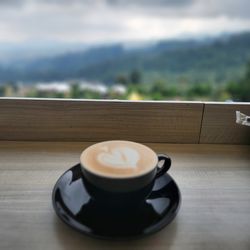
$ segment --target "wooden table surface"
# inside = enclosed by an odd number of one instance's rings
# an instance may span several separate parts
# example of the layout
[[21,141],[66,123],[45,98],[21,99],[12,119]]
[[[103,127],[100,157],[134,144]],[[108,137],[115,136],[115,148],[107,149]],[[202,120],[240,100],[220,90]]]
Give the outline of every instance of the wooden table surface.
[[169,172],[179,185],[182,195],[182,205],[178,215],[173,222],[161,231],[144,239],[119,242],[106,241],[93,239],[83,235],[73,230],[60,221],[54,213],[51,202],[51,194],[53,186],[60,175],[71,166],[78,162],[80,153],[89,143],[73,142],[0,142],[0,249],[21,250],[25,249],[40,250],[68,249],[72,250],[77,249],[166,249],[202,250],[211,249],[245,249],[250,250],[250,146],[216,145],[147,144],[158,152],[166,152],[171,156],[173,163]]

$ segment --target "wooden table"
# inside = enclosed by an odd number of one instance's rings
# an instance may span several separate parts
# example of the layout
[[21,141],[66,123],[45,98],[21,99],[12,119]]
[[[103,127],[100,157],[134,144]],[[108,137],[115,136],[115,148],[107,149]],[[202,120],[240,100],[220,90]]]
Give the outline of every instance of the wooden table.
[[80,152],[91,143],[68,142],[0,142],[0,249],[21,250],[25,249],[40,250],[68,249],[72,250],[77,249],[169,249],[201,250],[212,249],[245,249],[250,250],[250,146],[214,145],[147,144],[158,152],[166,152],[171,156],[173,163],[170,173],[179,185],[182,195],[182,206],[175,220],[168,226],[158,233],[143,239],[125,242],[114,242],[92,239],[73,230],[61,222],[54,213],[51,202],[51,194],[53,186],[60,175],[70,167],[79,161]]

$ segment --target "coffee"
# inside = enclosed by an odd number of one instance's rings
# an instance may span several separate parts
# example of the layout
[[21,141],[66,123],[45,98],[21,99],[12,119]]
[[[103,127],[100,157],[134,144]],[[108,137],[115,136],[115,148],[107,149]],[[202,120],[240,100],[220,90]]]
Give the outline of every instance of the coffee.
[[120,141],[108,141],[95,144],[89,147],[82,153],[80,158],[82,166],[87,170],[95,174],[110,177],[116,177],[121,178],[126,177],[130,177],[142,175],[154,169],[158,162],[158,158],[155,152],[149,148],[144,145],[133,142],[127,141]]

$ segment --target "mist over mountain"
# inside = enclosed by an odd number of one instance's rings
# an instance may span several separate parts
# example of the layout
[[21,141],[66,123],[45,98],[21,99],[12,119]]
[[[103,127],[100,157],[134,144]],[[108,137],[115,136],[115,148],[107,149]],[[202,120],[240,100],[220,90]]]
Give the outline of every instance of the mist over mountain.
[[59,55],[53,51],[48,55],[37,55],[37,58],[31,58],[6,64],[0,62],[0,82],[15,81],[22,81],[29,83],[40,81],[46,81],[76,79],[80,79],[95,80],[110,83],[115,82],[118,76],[127,75],[134,70],[139,71],[143,77],[143,81],[147,82],[158,79],[166,79],[171,82],[175,83],[180,81],[191,82],[207,82],[218,83],[235,80],[241,76],[246,64],[250,59],[250,33],[241,33],[243,34],[228,35],[215,38],[203,39],[170,40],[154,42],[145,46],[145,44],[127,47],[122,44],[118,44],[99,46],[86,49],[79,47],[79,51],[73,51]]

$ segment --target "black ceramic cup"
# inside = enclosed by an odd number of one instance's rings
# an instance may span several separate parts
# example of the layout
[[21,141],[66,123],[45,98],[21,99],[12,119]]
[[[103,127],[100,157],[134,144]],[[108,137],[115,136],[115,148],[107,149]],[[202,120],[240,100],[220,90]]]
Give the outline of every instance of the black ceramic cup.
[[103,202],[108,205],[109,204],[121,204],[125,202],[128,203],[133,203],[139,201],[144,200],[151,191],[154,184],[155,179],[160,177],[168,171],[171,165],[171,158],[164,154],[157,154],[154,152],[157,164],[154,166],[147,172],[140,175],[125,177],[121,177],[117,178],[112,176],[105,176],[89,170],[89,168],[85,167],[81,160],[81,169],[83,174],[85,178],[84,184],[91,195],[97,202]]
[[129,207],[129,205],[134,206],[135,204],[145,200],[147,196],[151,193],[154,185],[155,180],[163,175],[167,172],[171,165],[171,159],[167,156],[163,154],[158,154],[159,164],[163,165],[160,168],[158,165],[150,172],[138,177],[123,178],[118,179],[98,176],[94,175],[82,167],[82,171],[85,178],[84,184],[86,188],[94,200],[103,204],[106,206],[122,205],[122,207],[125,202],[127,207]]

